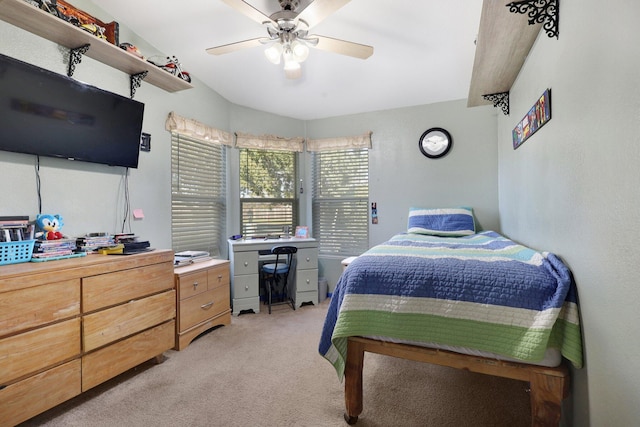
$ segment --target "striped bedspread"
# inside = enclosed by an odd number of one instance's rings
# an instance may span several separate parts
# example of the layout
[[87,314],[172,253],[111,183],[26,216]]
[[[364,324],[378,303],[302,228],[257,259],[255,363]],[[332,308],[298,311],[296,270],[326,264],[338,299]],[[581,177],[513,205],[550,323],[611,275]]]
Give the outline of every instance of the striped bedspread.
[[368,251],[353,261],[340,278],[333,293],[323,329],[319,349],[320,354],[332,363],[341,379],[344,371],[348,336],[380,336],[400,340],[473,348],[529,362],[541,361],[547,347],[556,348],[577,367],[582,367],[582,345],[575,285],[570,272],[556,255],[546,252],[537,252],[491,231],[463,237],[439,237],[416,234],[400,234]]

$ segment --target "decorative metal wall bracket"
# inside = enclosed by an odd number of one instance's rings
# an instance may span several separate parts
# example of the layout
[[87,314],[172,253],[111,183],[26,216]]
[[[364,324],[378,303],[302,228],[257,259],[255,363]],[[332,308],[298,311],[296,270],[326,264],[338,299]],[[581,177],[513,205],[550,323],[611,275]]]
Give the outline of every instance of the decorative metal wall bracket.
[[140,87],[141,85],[142,80],[147,76],[148,72],[149,71],[144,71],[139,73],[131,75],[130,78],[131,100],[132,99],[134,98],[136,89]]
[[506,4],[510,12],[514,13],[527,14],[529,18],[528,22],[530,26],[537,23],[544,23],[543,27],[546,32],[548,37],[554,37],[558,38],[559,28],[558,30],[559,20],[559,4],[560,0],[519,0]]
[[87,52],[90,47],[90,44],[86,44],[79,47],[70,49],[69,65],[68,70],[68,77],[72,77],[76,67],[76,65],[80,63],[83,55]]
[[486,100],[492,102],[494,107],[500,107],[504,115],[509,115],[509,92],[500,92],[502,93],[487,94],[481,96]]

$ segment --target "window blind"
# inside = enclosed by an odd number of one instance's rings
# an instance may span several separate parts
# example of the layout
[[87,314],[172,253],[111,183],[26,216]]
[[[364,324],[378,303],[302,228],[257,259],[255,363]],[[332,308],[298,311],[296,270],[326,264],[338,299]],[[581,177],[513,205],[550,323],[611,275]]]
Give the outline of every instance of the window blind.
[[313,234],[319,241],[319,253],[326,255],[350,256],[359,255],[368,249],[368,202],[369,184],[368,161],[368,149],[350,149],[346,150],[317,151],[312,153],[312,165],[313,187],[312,199],[313,215]]
[[297,220],[297,205],[295,180],[297,163],[297,156],[295,152],[289,151],[278,151],[247,149],[240,149],[240,183],[241,231],[243,236],[250,237],[282,234],[284,226],[295,227]]
[[172,219],[172,244],[174,251],[199,250],[210,252],[214,257],[220,254],[220,246],[224,240],[226,212],[226,149],[224,145],[196,139],[172,132],[172,153],[171,157],[172,179],[171,211]]

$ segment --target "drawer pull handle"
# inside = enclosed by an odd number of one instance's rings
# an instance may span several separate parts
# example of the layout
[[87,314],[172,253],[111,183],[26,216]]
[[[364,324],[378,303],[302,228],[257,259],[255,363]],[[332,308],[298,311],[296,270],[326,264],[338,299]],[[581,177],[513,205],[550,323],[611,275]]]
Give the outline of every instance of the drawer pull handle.
[[246,267],[248,266],[248,262],[246,260],[244,263],[245,268]]
[[196,281],[196,282],[193,283],[193,287],[195,291],[196,290],[198,285],[200,284]]
[[307,262],[310,262],[310,258],[308,256],[306,259]]
[[201,309],[207,310],[207,309],[211,308],[214,303],[213,300],[212,302],[205,304],[201,306]]
[[245,291],[248,291],[249,290],[249,286],[247,285],[245,285]]
[[221,273],[219,276],[218,274],[218,279],[221,280],[223,276]]
[[307,279],[306,282],[308,285],[310,283],[310,279]]

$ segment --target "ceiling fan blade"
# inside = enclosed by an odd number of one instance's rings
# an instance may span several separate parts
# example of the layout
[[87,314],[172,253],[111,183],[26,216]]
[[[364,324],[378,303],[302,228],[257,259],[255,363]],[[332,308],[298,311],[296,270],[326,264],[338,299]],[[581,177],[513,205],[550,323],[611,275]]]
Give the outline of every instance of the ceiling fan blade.
[[266,15],[248,3],[244,1],[240,0],[221,0],[235,9],[251,19],[261,24],[267,22],[274,22]]
[[228,53],[247,48],[255,47],[260,46],[270,41],[269,38],[262,37],[228,44],[210,48],[206,49],[207,53],[215,55],[220,55]]
[[310,28],[318,24],[328,16],[333,13],[346,4],[351,0],[315,0],[309,4],[306,8],[299,13],[296,18],[298,20],[302,20],[307,23]]
[[354,57],[362,59],[366,59],[372,55],[374,48],[370,46],[324,36],[312,35],[307,38],[316,38],[319,40],[315,48]]

